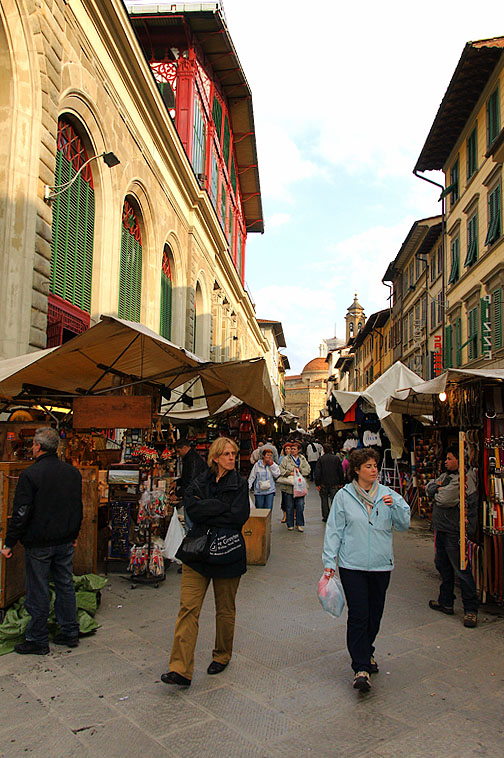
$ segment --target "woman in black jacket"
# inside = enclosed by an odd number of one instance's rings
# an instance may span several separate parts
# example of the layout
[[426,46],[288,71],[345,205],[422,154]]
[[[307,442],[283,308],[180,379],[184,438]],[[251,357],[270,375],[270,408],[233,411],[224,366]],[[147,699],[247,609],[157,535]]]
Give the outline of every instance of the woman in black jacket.
[[199,614],[211,579],[213,584],[216,612],[216,635],[212,661],[207,670],[207,674],[218,674],[227,666],[232,654],[235,618],[235,599],[241,575],[246,572],[246,550],[241,530],[250,513],[247,481],[234,469],[238,447],[232,439],[221,437],[212,443],[208,456],[208,470],[199,475],[187,489],[184,498],[184,506],[194,526],[190,533],[204,534],[211,528],[210,551],[208,557],[194,562],[183,564],[180,607],[176,623],[168,673],[161,675],[162,682],[187,686],[191,685],[194,663],[194,651],[197,639]]

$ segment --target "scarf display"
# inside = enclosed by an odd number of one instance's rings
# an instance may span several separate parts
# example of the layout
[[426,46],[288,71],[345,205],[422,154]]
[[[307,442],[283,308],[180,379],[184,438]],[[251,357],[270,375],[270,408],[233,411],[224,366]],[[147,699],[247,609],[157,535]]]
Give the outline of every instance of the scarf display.
[[370,490],[368,491],[359,486],[356,480],[352,480],[352,485],[358,498],[362,503],[369,511],[373,508],[376,495],[378,491],[379,483],[378,481],[375,481]]

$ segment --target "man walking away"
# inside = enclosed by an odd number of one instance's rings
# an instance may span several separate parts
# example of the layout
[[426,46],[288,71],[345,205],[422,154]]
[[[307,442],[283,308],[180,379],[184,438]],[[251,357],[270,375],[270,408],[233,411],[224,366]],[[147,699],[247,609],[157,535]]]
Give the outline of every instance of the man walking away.
[[[185,438],[181,438],[175,444],[176,450],[182,461],[182,470],[180,479],[177,484],[176,491],[176,495],[182,500],[187,489],[198,475],[207,469],[206,463],[196,451],[191,446],[190,442]],[[187,514],[188,513],[184,513],[184,522],[186,533],[192,527],[192,523]]]
[[316,463],[314,475],[315,484],[319,492],[321,501],[322,521],[326,523],[332,502],[338,490],[344,483],[345,479],[341,462],[338,456],[334,454],[331,445],[325,444],[323,447],[324,453]]
[[14,499],[13,514],[8,527],[2,554],[7,558],[11,557],[13,548],[18,540],[25,546],[26,588],[25,607],[31,617],[26,630],[25,641],[15,646],[15,651],[20,654],[35,654],[44,655],[50,653],[47,624],[50,601],[49,583],[51,574],[54,583],[56,596],[54,608],[60,631],[53,640],[55,644],[75,647],[79,644],[75,594],[72,572],[74,550],[82,519],[82,480],[80,472],[72,466],[59,460],[56,454],[60,438],[53,428],[38,428],[35,433],[32,448],[35,463],[20,473]]
[[310,442],[307,444],[306,451],[306,457],[311,469],[310,478],[311,481],[314,481],[314,475],[315,467],[318,461],[323,453],[323,449],[320,443],[315,440],[315,438],[311,438]]
[[[476,628],[479,600],[469,560],[465,569],[460,569],[460,538],[459,453],[457,447],[449,447],[445,459],[446,473],[439,478],[428,483],[426,490],[428,497],[433,498],[432,524],[435,534],[435,565],[441,576],[441,582],[438,600],[429,600],[429,608],[450,615],[454,615],[454,587],[455,577],[459,578],[464,612],[464,627]],[[473,479],[468,475],[467,484],[467,494],[470,495],[474,485]]]

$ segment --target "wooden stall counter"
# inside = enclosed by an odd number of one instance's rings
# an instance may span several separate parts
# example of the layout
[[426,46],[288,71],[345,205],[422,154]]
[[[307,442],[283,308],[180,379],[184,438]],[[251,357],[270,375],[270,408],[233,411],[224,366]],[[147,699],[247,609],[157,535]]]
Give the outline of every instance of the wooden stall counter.
[[271,509],[251,509],[250,516],[244,525],[242,531],[244,537],[246,548],[248,565],[266,565],[270,553],[271,543]]

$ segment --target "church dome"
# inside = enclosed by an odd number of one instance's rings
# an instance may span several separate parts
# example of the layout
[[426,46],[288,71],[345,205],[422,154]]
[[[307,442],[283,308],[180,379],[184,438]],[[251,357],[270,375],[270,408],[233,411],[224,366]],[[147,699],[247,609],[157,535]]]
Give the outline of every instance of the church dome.
[[325,358],[317,357],[308,362],[304,367],[302,371],[302,375],[306,372],[323,372],[327,373],[328,369],[328,365]]

